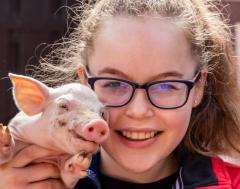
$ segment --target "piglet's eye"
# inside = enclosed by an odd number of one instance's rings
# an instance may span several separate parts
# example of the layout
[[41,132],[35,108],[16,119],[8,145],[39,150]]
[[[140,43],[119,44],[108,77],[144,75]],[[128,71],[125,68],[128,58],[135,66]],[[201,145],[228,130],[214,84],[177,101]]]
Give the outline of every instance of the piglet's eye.
[[69,102],[68,102],[64,100],[65,101],[58,102],[57,107],[57,111],[59,115],[63,114],[70,111],[70,107]]
[[103,119],[107,122],[109,121],[109,115],[106,109],[104,108],[103,107],[100,111],[100,114]]
[[69,111],[69,106],[68,108],[67,104],[61,104],[60,103],[59,108],[66,111]]

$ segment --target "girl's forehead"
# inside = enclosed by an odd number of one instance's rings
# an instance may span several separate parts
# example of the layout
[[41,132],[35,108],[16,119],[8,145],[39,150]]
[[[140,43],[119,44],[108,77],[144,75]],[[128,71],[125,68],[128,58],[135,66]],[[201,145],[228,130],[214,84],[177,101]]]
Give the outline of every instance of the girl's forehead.
[[[156,40],[158,39],[158,35],[164,34],[164,35],[168,34],[169,38],[172,35],[185,35],[184,31],[183,30],[175,19],[166,17],[156,16],[115,16],[113,17],[106,17],[101,23],[97,32],[96,37],[100,38],[111,37],[128,37],[132,38],[135,36],[147,36],[149,41],[150,40],[152,39]],[[182,37],[180,36],[179,40]]]
[[93,51],[89,57],[89,66],[91,71],[97,74],[103,69],[107,67],[116,69],[127,74],[131,73],[132,77],[136,77],[140,74],[149,75],[159,74],[159,72],[179,71],[180,72],[191,72],[196,66],[191,50],[191,46],[185,35],[184,31],[178,26],[168,19],[152,17],[129,17],[118,16],[114,17],[106,18],[101,24],[93,41]]

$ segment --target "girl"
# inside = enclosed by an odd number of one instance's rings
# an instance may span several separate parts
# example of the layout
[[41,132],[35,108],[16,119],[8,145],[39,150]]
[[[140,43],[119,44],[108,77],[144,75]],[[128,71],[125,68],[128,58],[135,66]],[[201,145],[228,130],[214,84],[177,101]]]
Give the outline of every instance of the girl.
[[[109,112],[110,137],[103,144],[98,154],[94,155],[89,176],[77,182],[76,189],[149,188],[185,188],[189,189],[198,188],[240,189],[240,168],[233,164],[239,163],[240,148],[239,143],[240,129],[239,122],[239,90],[237,84],[237,68],[236,61],[233,55],[231,40],[228,27],[223,22],[212,3],[204,0],[141,0],[137,1],[123,0],[101,0],[96,3],[84,9],[79,26],[75,30],[67,42],[50,56],[54,60],[58,59],[61,63],[55,66],[42,63],[48,77],[55,75],[56,85],[60,84],[61,77],[65,83],[76,80],[76,70],[83,64],[86,69],[86,78],[88,83],[95,91],[101,101],[106,105]],[[3,167],[0,172],[2,188],[65,188],[60,183],[57,169],[47,164],[27,165],[32,160],[52,152],[32,146],[34,150],[30,157],[27,155],[28,149],[20,153],[17,158]],[[20,176],[15,178],[10,175]],[[223,162],[227,160],[232,163]]]

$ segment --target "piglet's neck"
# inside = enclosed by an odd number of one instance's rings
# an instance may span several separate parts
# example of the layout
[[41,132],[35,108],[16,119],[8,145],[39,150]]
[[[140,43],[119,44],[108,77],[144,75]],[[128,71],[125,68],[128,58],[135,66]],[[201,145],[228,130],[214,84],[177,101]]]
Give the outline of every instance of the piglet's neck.
[[9,124],[10,131],[17,140],[27,143],[40,145],[41,146],[48,146],[47,144],[51,143],[50,142],[51,137],[49,135],[49,125],[48,120],[45,120],[41,118],[41,114],[39,114],[32,116],[28,116],[22,112],[21,112],[17,114],[17,115]]

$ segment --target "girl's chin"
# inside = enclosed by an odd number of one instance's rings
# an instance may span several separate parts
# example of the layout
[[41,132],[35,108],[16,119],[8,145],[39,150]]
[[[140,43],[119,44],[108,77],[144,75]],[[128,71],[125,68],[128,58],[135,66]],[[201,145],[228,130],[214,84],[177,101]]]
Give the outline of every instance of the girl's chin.
[[107,168],[118,170],[122,170],[125,174],[132,175],[137,174],[141,175],[142,174],[153,173],[156,168],[159,173],[159,169],[169,157],[169,153],[171,153],[169,146],[165,145],[162,145],[162,140],[165,139],[165,132],[158,132],[155,136],[145,140],[132,140],[125,137],[118,133],[112,133],[111,137],[107,141],[102,144],[102,148],[104,152],[105,160],[106,165],[112,165]]
[[146,173],[150,171],[151,173],[151,171],[155,166],[156,168],[156,162],[153,162],[145,160],[141,161],[139,158],[139,160],[137,159],[133,160],[135,159],[128,159],[128,161],[123,161],[119,162],[124,169],[131,173],[137,174]]
[[148,183],[156,181],[160,179],[165,175],[169,175],[169,171],[162,162],[161,159],[159,162],[159,158],[153,158],[149,157],[149,155],[144,156],[136,158],[132,156],[120,157],[116,157],[115,161],[118,164],[116,170],[118,169],[120,171],[117,173],[112,173],[118,178],[120,178],[131,182],[140,183]]
[[125,179],[129,181],[141,183],[153,182],[162,178],[165,176],[169,175],[169,171],[172,170],[172,166],[173,162],[171,156],[169,156],[165,153],[154,149],[142,149],[142,150],[134,148],[134,149],[125,148],[122,146],[117,148],[117,146],[104,146],[101,150],[101,159],[104,172],[108,175],[118,178]]
[[125,170],[132,173],[144,173],[151,172],[151,170],[153,170],[160,166],[161,168],[161,163],[167,157],[164,157],[164,155],[158,152],[157,154],[156,151],[151,152],[142,150],[143,151],[139,151],[136,149],[132,151],[130,150],[126,150],[124,153],[124,149],[120,149],[122,150],[117,153],[112,153],[112,158],[118,166],[123,168]]

